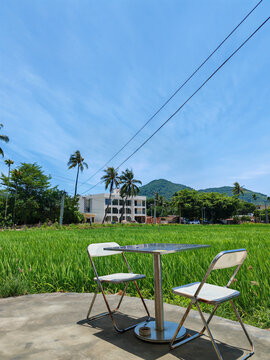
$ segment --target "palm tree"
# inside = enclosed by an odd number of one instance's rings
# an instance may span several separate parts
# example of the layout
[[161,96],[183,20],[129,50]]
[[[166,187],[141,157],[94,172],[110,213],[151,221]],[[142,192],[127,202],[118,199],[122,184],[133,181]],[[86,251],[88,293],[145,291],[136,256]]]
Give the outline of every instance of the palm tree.
[[109,200],[107,205],[102,223],[103,225],[106,218],[109,206],[111,202],[111,198],[113,189],[118,187],[120,179],[119,178],[117,170],[113,167],[108,167],[105,171],[104,169],[105,175],[102,176],[101,179],[105,184],[105,189],[108,189],[109,186],[110,190],[110,193]]
[[10,172],[10,168],[13,163],[14,165],[14,161],[10,159],[6,159],[8,160],[5,160],[5,163],[8,167],[8,181],[7,192],[6,197],[5,212],[5,218],[6,220],[7,213],[8,197],[9,188]]
[[79,174],[79,170],[82,172],[84,169],[84,167],[88,168],[88,165],[85,161],[84,163],[84,159],[81,154],[79,150],[78,150],[74,152],[76,153],[70,155],[70,158],[67,164],[68,165],[68,169],[70,169],[77,166],[77,173],[76,177],[75,188],[74,197],[76,197],[77,193],[78,178]]
[[120,219],[120,223],[121,223],[124,213],[126,202],[128,197],[132,197],[136,196],[139,192],[139,188],[136,184],[141,184],[143,183],[139,180],[134,179],[134,174],[132,170],[126,169],[126,170],[122,172],[122,174],[120,178],[120,184],[122,184],[121,188],[120,189],[120,194],[123,199],[124,199],[123,204],[122,211]]
[[[1,135],[0,133],[0,141],[9,142],[9,140],[8,136],[4,135]],[[1,154],[3,158],[4,157],[4,153],[2,148],[0,146],[0,156]],[[3,126],[4,125],[0,123],[0,130]]]
[[14,178],[15,186],[15,194],[14,201],[13,218],[13,224],[15,224],[15,215],[16,207],[17,193],[17,189],[19,180],[22,173],[22,172],[16,169],[15,168],[12,172],[13,178]]
[[236,182],[232,185],[234,185],[234,187],[232,191],[235,197],[236,196],[238,199],[240,195],[243,195],[245,190],[244,190],[243,186],[239,186],[241,185],[237,182]]

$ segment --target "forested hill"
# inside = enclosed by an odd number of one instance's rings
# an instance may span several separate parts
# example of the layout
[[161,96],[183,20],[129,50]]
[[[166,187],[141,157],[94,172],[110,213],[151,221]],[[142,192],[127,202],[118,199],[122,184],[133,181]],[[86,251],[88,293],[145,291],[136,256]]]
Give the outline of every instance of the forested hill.
[[148,198],[152,198],[154,197],[154,193],[156,192],[164,197],[168,200],[170,200],[172,196],[173,196],[175,192],[185,189],[193,189],[191,188],[181,184],[176,184],[164,179],[160,179],[158,180],[154,180],[147,184],[141,187],[139,195],[147,196]]
[[[244,194],[239,196],[239,198],[245,201],[256,204],[263,204],[266,199],[267,199],[267,195],[266,195],[246,189],[244,189]],[[207,192],[207,193],[211,192],[215,192],[223,194],[230,196],[233,196],[233,191],[232,193],[233,187],[229,186],[224,186],[222,187],[214,188],[210,188],[198,190],[200,192]],[[256,196],[256,200],[253,199],[253,195],[255,194]]]
[[[160,195],[164,196],[167,200],[171,199],[175,192],[185,189],[191,189],[193,188],[180,184],[176,184],[164,179],[160,179],[158,180],[154,180],[145,185],[141,187],[139,195],[143,195],[149,198],[153,198],[155,191]],[[267,197],[266,195],[246,189],[245,190],[244,195],[240,195],[240,199],[249,202],[257,204],[263,204]],[[233,187],[229,186],[223,186],[225,187],[210,188],[198,190],[200,192],[215,192],[231,196],[233,195],[232,191]],[[253,198],[253,194],[255,194],[257,198],[255,201]]]

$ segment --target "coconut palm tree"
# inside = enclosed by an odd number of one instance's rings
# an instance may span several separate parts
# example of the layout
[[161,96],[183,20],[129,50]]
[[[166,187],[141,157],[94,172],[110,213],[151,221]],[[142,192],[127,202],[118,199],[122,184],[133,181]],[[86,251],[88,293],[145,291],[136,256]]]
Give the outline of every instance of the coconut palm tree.
[[5,212],[5,218],[6,220],[7,212],[8,198],[9,188],[10,172],[11,165],[14,164],[14,161],[10,159],[6,159],[8,160],[5,160],[5,163],[8,167],[8,181],[7,192],[6,197]]
[[73,154],[71,154],[69,160],[67,164],[68,165],[68,169],[70,169],[77,166],[77,173],[76,177],[75,188],[74,197],[76,197],[77,193],[78,178],[79,174],[79,169],[82,173],[84,169],[84,167],[88,168],[88,165],[85,161],[84,163],[84,159],[81,154],[79,150],[78,150]]
[[244,190],[243,186],[239,186],[241,185],[237,182],[236,182],[232,185],[234,185],[234,187],[232,191],[234,195],[235,195],[238,199],[240,195],[243,195],[245,190]]
[[102,223],[103,225],[106,218],[109,206],[111,202],[111,198],[113,189],[118,187],[120,179],[119,178],[117,170],[113,167],[108,167],[105,171],[104,169],[105,175],[102,176],[101,179],[105,184],[105,187],[106,191],[109,187],[110,191],[109,200],[107,205]]
[[[1,135],[0,133],[0,141],[9,142],[9,140],[8,136],[4,135]],[[1,154],[3,158],[4,157],[4,153],[2,148],[0,146],[0,156]],[[3,126],[4,125],[0,123],[0,130]]]
[[126,169],[127,170],[123,171],[121,176],[120,177],[120,184],[122,185],[120,189],[120,194],[123,199],[124,199],[123,204],[122,211],[120,219],[120,223],[122,221],[127,200],[128,197],[132,197],[136,196],[139,192],[139,188],[136,184],[141,184],[143,183],[139,180],[134,179],[134,174],[132,170]]

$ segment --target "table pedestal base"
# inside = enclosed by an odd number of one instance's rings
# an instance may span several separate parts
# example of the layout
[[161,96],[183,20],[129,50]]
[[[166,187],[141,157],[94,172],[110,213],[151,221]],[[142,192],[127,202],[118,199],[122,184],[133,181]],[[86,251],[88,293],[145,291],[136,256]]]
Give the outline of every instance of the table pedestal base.
[[[164,322],[164,329],[165,330],[161,331],[156,330],[156,325],[155,321],[151,321],[147,322],[143,322],[137,325],[134,330],[136,336],[144,341],[162,343],[167,343],[171,341],[174,334],[178,326],[178,324],[173,322],[165,321]],[[140,328],[146,326],[150,328],[152,333],[148,336],[140,335],[139,330]],[[182,338],[186,335],[186,330],[183,326],[179,332],[177,338],[176,336],[176,340],[178,340]]]

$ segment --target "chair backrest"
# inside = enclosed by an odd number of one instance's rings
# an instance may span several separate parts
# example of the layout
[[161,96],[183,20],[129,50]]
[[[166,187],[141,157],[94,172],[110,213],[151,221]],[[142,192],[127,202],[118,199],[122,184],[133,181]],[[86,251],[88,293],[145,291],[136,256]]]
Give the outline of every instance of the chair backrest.
[[247,250],[245,249],[237,249],[235,250],[231,250],[220,252],[213,260],[210,266],[211,270],[230,268],[238,265],[242,265],[242,264],[245,259],[247,255]]
[[226,286],[227,287],[229,287],[232,283],[236,275],[245,259],[247,255],[247,250],[245,249],[237,249],[233,250],[229,250],[221,252],[214,258],[209,267],[203,279],[197,289],[194,295],[196,297],[197,297],[200,291],[210,274],[212,270],[229,268],[232,267],[237,266],[234,272]]
[[106,242],[104,243],[98,243],[90,244],[87,248],[88,253],[90,257],[97,257],[114,255],[123,253],[120,251],[116,251],[104,250],[104,248],[111,247],[117,247],[120,245],[115,242]]

